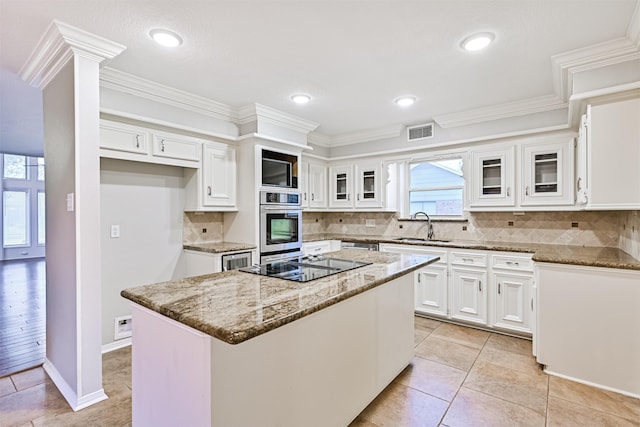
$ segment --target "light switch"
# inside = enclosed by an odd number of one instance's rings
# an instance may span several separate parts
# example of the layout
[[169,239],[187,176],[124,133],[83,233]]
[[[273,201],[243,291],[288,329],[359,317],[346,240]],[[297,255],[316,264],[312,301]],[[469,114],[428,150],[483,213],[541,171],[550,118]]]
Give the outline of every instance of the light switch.
[[68,193],[66,196],[66,203],[67,211],[69,212],[73,212],[74,210],[74,193]]
[[111,238],[120,238],[120,226],[118,225],[111,225]]

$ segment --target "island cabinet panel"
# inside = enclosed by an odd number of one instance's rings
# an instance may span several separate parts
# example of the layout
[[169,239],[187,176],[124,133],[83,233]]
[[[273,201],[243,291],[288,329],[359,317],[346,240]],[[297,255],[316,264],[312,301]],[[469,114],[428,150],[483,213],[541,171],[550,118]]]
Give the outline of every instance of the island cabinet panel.
[[413,274],[407,274],[239,344],[232,345],[197,331],[133,303],[134,333],[132,401],[134,426],[283,426],[347,426],[413,359]]

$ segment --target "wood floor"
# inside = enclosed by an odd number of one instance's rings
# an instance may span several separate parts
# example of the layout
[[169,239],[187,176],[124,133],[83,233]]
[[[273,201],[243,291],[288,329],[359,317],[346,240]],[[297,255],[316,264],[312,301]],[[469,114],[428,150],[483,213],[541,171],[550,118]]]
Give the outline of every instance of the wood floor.
[[0,377],[41,365],[45,356],[45,279],[45,258],[26,260],[0,261]]

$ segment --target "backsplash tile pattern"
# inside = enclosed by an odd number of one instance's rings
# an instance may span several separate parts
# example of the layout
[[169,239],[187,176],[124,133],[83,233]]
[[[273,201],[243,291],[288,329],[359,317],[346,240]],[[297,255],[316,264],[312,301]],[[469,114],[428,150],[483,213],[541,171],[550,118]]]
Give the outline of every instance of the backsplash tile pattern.
[[[528,212],[523,215],[515,215],[511,212],[478,212],[465,214],[469,222],[433,222],[434,239],[479,241],[528,242],[550,244],[565,244],[583,246],[597,246],[618,247],[619,235],[618,212]],[[381,235],[389,237],[427,237],[427,221],[398,221],[395,213],[347,212],[324,213],[325,231],[332,234]],[[365,219],[375,219],[375,227],[371,228],[365,227]],[[312,232],[307,230],[306,220],[303,224],[303,233]],[[578,227],[572,227],[572,223],[578,223]],[[324,215],[317,213],[313,215]],[[467,230],[463,231],[465,225]]]
[[[223,213],[219,212],[185,212],[183,216],[183,244],[209,242],[216,242],[223,241]],[[206,228],[206,233],[202,231]]]
[[640,211],[626,211],[620,212],[619,225],[619,243],[618,247],[640,261]]

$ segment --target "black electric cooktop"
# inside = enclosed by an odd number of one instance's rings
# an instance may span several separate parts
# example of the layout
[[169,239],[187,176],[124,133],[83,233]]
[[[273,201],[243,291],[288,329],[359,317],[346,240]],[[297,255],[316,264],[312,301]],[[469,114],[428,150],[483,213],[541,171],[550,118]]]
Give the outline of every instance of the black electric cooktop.
[[320,256],[303,257],[280,261],[273,262],[239,269],[240,271],[288,280],[302,282],[306,282],[357,268],[371,264],[371,263],[332,258],[328,258]]

